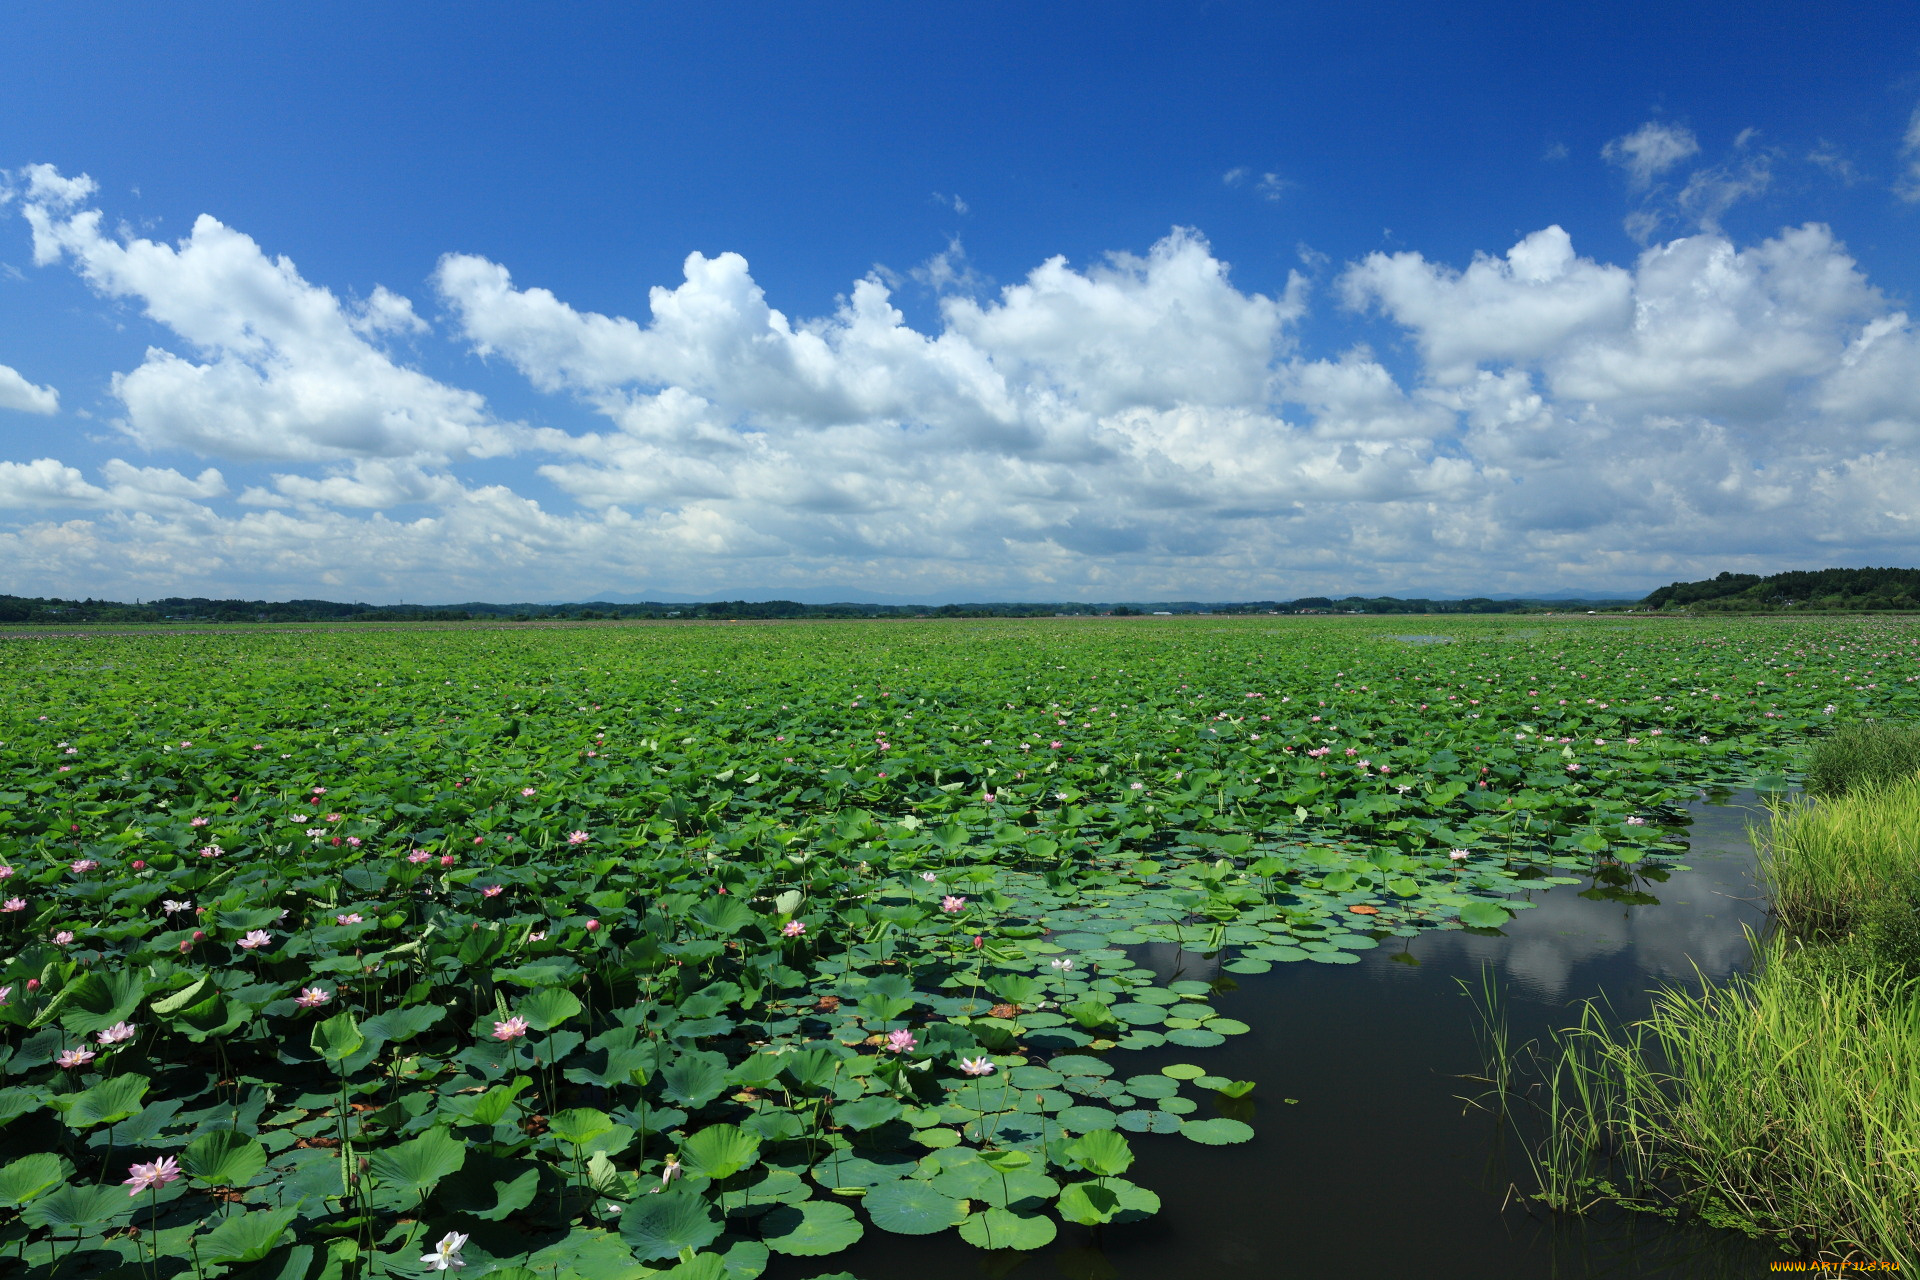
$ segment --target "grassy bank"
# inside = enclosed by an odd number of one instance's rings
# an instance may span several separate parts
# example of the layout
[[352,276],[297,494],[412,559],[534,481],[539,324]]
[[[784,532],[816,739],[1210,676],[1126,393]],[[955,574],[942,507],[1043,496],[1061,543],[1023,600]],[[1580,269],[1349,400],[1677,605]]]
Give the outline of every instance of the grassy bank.
[[1494,1079],[1532,1075],[1541,1109],[1522,1118],[1545,1123],[1534,1150],[1539,1201],[1575,1214],[1608,1204],[1697,1219],[1777,1239],[1792,1250],[1829,1259],[1920,1264],[1920,909],[1920,779],[1836,789],[1825,800],[1777,805],[1760,839],[1763,869],[1782,922],[1750,976],[1658,993],[1648,1017],[1628,1022],[1590,1002],[1578,1021],[1523,1066],[1496,1064]]

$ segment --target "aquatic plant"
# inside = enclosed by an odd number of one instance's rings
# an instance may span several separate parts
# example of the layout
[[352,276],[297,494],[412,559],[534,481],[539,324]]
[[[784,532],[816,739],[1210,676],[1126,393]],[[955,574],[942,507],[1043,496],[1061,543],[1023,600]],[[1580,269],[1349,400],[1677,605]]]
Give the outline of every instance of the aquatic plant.
[[[1232,1017],[1233,979],[1286,963],[1337,964],[1426,929],[1496,929],[1554,884],[1621,893],[1677,849],[1659,820],[1701,780],[1781,768],[1831,698],[1880,711],[1915,701],[1910,683],[1794,684],[1810,664],[1847,676],[1886,661],[1883,635],[1864,624],[1727,639],[1682,629],[1637,638],[1563,627],[1524,641],[1461,625],[1461,643],[1413,650],[1344,624],[1285,631],[1260,620],[1151,630],[1095,623],[564,632],[108,637],[19,651],[0,733],[0,1049],[1,1209],[26,1264],[80,1275],[128,1266],[284,1276],[517,1267],[589,1280],[650,1268],[749,1280],[773,1253],[825,1257],[872,1231],[958,1236],[982,1248],[1040,1248],[1064,1226],[1122,1227],[1158,1206],[1125,1135],[1157,1132],[1212,1146],[1251,1140],[1252,1086],[1186,1063],[1130,1070],[1127,1052],[1170,1045],[1197,1054],[1249,1029]],[[1215,956],[1227,977],[1206,981],[1144,968],[1137,947],[1155,941]],[[126,1170],[171,1158],[183,1177],[125,1195]]]

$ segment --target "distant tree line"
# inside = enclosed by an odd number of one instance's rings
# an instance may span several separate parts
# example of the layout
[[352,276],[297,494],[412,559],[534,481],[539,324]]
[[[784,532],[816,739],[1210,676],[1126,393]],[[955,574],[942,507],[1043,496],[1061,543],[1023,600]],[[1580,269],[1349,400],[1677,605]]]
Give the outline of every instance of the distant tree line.
[[1338,599],[1317,596],[1293,600],[1216,603],[1188,601],[1107,604],[991,602],[931,606],[842,603],[811,605],[788,600],[684,603],[592,601],[565,605],[471,602],[444,606],[377,605],[308,599],[277,601],[172,597],[135,602],[0,595],[0,625],[334,623],[593,620],[755,620],[857,618],[1009,618],[1063,616],[1137,616],[1157,614],[1494,614],[1578,610],[1631,603],[1626,601],[1440,600],[1350,596]]
[[1703,581],[1670,584],[1651,593],[1638,606],[1658,610],[1687,610],[1699,612],[1847,611],[1920,610],[1920,569],[1882,568],[1832,568],[1815,571],[1791,571],[1765,576],[1724,572]]

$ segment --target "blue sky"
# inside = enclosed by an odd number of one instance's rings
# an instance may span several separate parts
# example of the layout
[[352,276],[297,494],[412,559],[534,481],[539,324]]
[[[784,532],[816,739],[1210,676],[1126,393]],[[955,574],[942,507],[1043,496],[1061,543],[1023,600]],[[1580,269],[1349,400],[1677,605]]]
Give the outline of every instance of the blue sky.
[[1920,562],[1920,252],[1920,18],[1909,5],[1162,5],[248,6],[40,8],[0,22],[0,590],[68,595],[350,596],[374,601],[551,598],[603,592],[851,593],[932,599],[1269,598],[1323,592],[1632,591],[1720,570]]

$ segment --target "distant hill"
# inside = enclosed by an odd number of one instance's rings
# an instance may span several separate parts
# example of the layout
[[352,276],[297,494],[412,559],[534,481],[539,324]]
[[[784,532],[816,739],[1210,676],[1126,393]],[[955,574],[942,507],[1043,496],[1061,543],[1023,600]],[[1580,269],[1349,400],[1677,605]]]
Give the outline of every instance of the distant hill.
[[1669,584],[1651,593],[1639,605],[1649,609],[1733,612],[1796,610],[1843,611],[1920,609],[1920,569],[1884,568],[1833,568],[1815,571],[1791,571],[1765,576],[1723,572],[1713,578],[1695,582]]
[[39,625],[207,623],[390,622],[454,622],[484,619],[524,621],[555,619],[765,620],[801,618],[892,617],[1020,617],[1167,614],[1506,614],[1540,612],[1581,612],[1633,604],[1631,600],[1503,598],[1440,599],[1347,596],[1242,602],[1144,601],[1106,603],[988,602],[924,605],[897,601],[805,602],[790,599],[710,600],[610,598],[610,592],[592,600],[560,604],[470,602],[437,605],[345,603],[311,599],[276,602],[254,600],[171,597],[132,603],[0,595],[0,623]]

